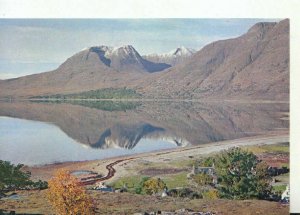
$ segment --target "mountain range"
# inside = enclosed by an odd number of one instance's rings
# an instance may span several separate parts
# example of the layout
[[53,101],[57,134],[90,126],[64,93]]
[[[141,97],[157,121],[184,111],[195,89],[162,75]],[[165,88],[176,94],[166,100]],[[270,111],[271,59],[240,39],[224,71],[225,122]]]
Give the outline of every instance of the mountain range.
[[76,93],[107,88],[125,88],[134,90],[144,98],[185,99],[252,99],[275,100],[289,100],[289,20],[285,19],[277,23],[273,22],[257,23],[244,34],[236,38],[217,41],[207,45],[198,51],[181,47],[167,54],[142,56],[130,45],[116,48],[105,46],[94,46],[83,50],[69,58],[55,70],[38,74],[0,81],[0,97],[27,98],[35,96]]

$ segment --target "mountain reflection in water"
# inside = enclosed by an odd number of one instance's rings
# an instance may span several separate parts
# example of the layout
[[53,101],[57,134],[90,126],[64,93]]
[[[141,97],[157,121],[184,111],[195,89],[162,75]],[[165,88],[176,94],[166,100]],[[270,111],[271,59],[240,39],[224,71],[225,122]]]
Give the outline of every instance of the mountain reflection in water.
[[[94,102],[75,101],[66,103],[62,102],[58,103],[52,102],[0,102],[0,116],[50,123],[55,125],[69,137],[75,141],[85,146],[99,150],[120,149],[127,149],[134,150],[142,140],[146,139],[151,140],[157,143],[160,141],[172,143],[172,147],[193,145],[223,140],[233,139],[267,133],[289,128],[289,122],[286,118],[289,111],[289,104],[283,103],[270,104],[266,103],[257,104],[235,103],[211,103],[189,102],[116,102],[108,101]],[[162,149],[164,147],[153,147],[152,150]],[[39,135],[40,142],[43,143],[43,136]],[[151,151],[151,145],[146,149]],[[110,156],[120,155],[112,153]],[[0,138],[0,148],[2,143]],[[166,145],[166,149],[171,145]]]

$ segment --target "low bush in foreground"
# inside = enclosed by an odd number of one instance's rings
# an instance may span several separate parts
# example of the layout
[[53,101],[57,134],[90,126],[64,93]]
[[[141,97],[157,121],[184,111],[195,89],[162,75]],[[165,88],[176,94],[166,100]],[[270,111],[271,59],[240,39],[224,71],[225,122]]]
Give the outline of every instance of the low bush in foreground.
[[201,193],[197,192],[196,193],[193,189],[189,188],[179,188],[177,189],[172,189],[168,191],[168,195],[172,197],[188,198],[191,199],[198,199],[203,198],[203,195]]

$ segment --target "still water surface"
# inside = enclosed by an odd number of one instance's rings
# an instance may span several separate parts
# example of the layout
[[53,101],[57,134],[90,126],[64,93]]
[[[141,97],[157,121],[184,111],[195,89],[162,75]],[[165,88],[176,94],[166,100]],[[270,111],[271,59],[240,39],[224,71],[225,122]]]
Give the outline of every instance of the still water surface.
[[58,162],[92,160],[164,149],[194,145],[223,140],[233,139],[279,131],[288,129],[289,123],[288,118],[289,104],[248,104],[214,103],[207,104],[191,102],[148,102],[144,103],[138,102],[96,102],[50,103],[16,102],[12,103],[0,102],[0,160],[6,160],[16,163],[23,163],[27,165],[40,165]]

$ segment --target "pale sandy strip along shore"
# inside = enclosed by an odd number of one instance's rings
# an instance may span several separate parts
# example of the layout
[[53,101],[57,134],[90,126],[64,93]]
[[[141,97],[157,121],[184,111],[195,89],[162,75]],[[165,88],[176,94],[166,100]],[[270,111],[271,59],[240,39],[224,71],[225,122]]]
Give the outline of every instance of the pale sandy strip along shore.
[[[168,162],[173,161],[178,161],[187,159],[191,156],[195,157],[199,157],[203,156],[207,154],[218,152],[228,149],[232,147],[238,147],[255,145],[268,144],[273,144],[280,143],[289,142],[289,135],[286,131],[281,134],[276,134],[262,135],[253,137],[241,138],[240,139],[224,141],[205,144],[201,144],[201,145],[183,148],[179,148],[157,152],[153,152],[129,156],[127,158],[123,158],[124,161],[117,164],[113,167],[116,171],[115,176],[107,181],[110,181],[128,174],[128,172],[124,169],[122,164],[126,163],[126,165],[134,166],[142,161],[153,162],[163,162],[166,158]],[[120,158],[112,159],[109,163],[114,162]]]
[[171,149],[146,153],[111,158],[107,159],[87,161],[77,162],[67,162],[59,164],[54,164],[37,167],[28,167],[27,170],[31,171],[34,178],[47,180],[52,177],[55,171],[60,168],[68,169],[72,171],[79,170],[90,170],[105,176],[108,172],[106,168],[107,165],[114,163],[119,160],[123,160],[113,166],[116,171],[113,177],[105,181],[109,182],[121,177],[132,174],[132,170],[142,162],[151,162],[156,163],[177,161],[186,160],[190,157],[199,157],[218,152],[237,146],[237,147],[265,144],[274,144],[278,143],[289,142],[289,135],[288,131],[281,131],[276,133],[243,138],[232,140],[223,141],[204,144],[188,147]]

